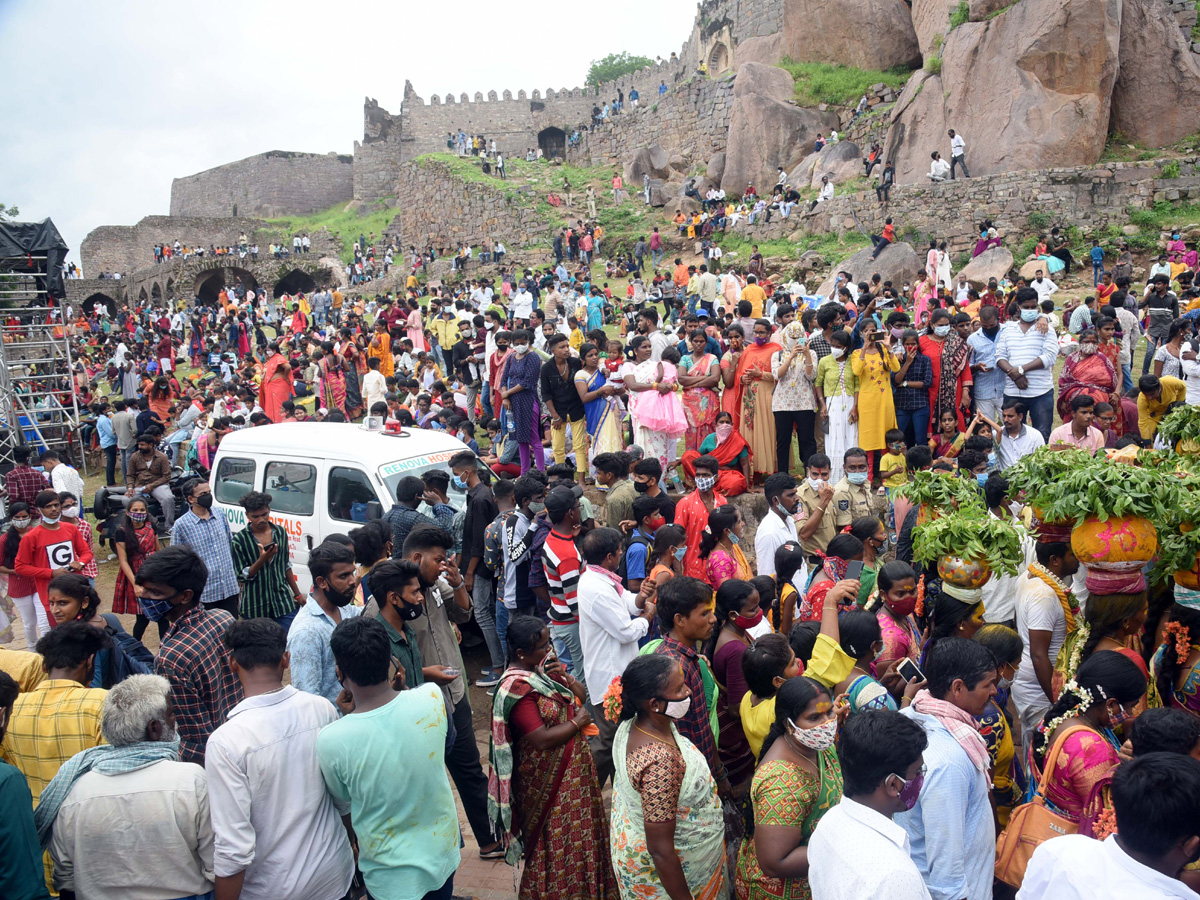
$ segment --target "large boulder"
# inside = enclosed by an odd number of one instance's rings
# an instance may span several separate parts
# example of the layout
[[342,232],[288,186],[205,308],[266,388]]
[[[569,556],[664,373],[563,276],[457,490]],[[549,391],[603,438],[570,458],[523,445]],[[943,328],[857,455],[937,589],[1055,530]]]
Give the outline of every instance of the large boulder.
[[1200,69],[1174,18],[1164,14],[1162,0],[1125,0],[1120,29],[1120,70],[1112,97],[1112,114],[1108,128],[1128,139],[1153,148],[1174,144],[1196,130],[1200,114]]
[[959,0],[912,0],[912,21],[922,56],[926,58],[937,55],[940,49],[939,34],[943,40],[949,32],[949,18],[958,6]]
[[946,36],[939,76],[922,71],[912,76],[893,112],[885,153],[896,162],[896,180],[901,183],[920,182],[928,170],[931,150],[949,154],[947,127],[955,128],[966,140],[968,165],[973,175],[1019,170],[1086,165],[1097,161],[1104,149],[1113,87],[1117,79],[1122,0],[1022,0],[997,18],[960,25]]
[[993,247],[973,259],[960,271],[959,275],[964,278],[976,289],[981,291],[985,289],[990,279],[1002,280],[1011,269],[1014,261],[1012,253],[1003,247]]
[[813,188],[820,189],[822,176],[828,175],[834,184],[839,184],[863,174],[862,151],[855,142],[842,140],[835,144],[827,144],[816,156],[809,184]]
[[791,169],[788,175],[788,184],[802,188],[808,185],[811,181],[813,171],[821,152],[812,152],[803,158],[800,163]]
[[790,103],[794,87],[790,74],[778,68],[756,64],[747,64],[741,68],[736,80],[721,185],[728,193],[740,195],[750,182],[761,190],[774,184],[776,168],[792,166],[820,132],[826,132],[838,126],[837,113],[797,107]]
[[643,174],[649,174],[652,179],[667,179],[670,175],[669,157],[666,150],[659,144],[637,149],[627,161],[624,167],[624,181],[632,186],[641,186]]
[[706,173],[707,178],[714,183],[720,183],[724,171],[726,155],[723,151],[715,154],[710,158],[707,164]]
[[745,63],[774,64],[787,57],[798,62],[823,62],[871,70],[884,70],[897,66],[914,66],[920,63],[921,54],[908,5],[902,0],[783,0],[783,28],[775,34],[750,38],[738,44],[736,55],[739,77]]
[[869,281],[874,273],[879,273],[884,281],[890,280],[895,285],[913,281],[924,268],[924,261],[909,243],[899,242],[889,245],[877,258],[872,259],[873,248],[865,248],[833,267],[829,275],[816,291],[818,295],[828,297],[833,290],[838,273],[842,271],[848,271],[855,281]]

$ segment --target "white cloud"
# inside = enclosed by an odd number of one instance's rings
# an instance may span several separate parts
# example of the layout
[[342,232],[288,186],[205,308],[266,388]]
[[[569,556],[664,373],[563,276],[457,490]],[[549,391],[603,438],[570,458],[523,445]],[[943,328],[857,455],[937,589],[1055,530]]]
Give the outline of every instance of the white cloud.
[[214,0],[196,6],[123,0],[98,3],[79,0],[0,0],[0,35],[5,36],[5,78],[0,81],[0,105],[7,121],[0,140],[0,202],[19,206],[23,221],[52,217],[78,261],[78,244],[90,229],[105,224],[132,224],[146,215],[168,213],[171,179],[272,149],[349,153],[362,135],[362,102],[369,95],[393,113],[399,110],[406,78],[421,95],[581,86],[591,60],[622,51],[653,57],[680,50],[695,16],[695,0],[611,0],[579,13],[579,5],[555,0],[462,0],[456,3],[381,2],[356,4]]

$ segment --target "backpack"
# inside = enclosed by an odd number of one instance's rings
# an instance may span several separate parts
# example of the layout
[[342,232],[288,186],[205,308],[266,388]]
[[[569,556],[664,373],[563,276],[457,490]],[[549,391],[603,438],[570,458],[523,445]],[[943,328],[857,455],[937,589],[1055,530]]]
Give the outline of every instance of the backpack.
[[108,671],[104,673],[105,687],[110,688],[134,674],[154,674],[154,657],[142,643],[123,630],[113,614],[102,614],[107,624],[105,630],[113,644],[109,657]]
[[[635,530],[625,547],[618,568],[617,573],[626,590],[630,590],[629,583],[627,561],[629,549],[635,544],[640,544],[646,547],[646,559],[649,564],[653,541],[641,535]],[[648,564],[645,575],[649,574],[649,568]]]

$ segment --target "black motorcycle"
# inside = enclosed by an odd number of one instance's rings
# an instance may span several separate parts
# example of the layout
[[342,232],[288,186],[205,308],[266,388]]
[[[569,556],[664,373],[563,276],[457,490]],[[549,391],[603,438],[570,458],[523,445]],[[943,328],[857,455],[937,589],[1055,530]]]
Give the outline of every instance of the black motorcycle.
[[[95,493],[93,503],[93,514],[98,524],[98,535],[101,541],[111,540],[116,529],[121,523],[125,509],[122,499],[125,495],[124,488],[116,486],[112,487],[102,486]],[[175,499],[175,509],[176,517],[187,511],[189,505],[183,494],[182,485],[193,476],[179,466],[174,466],[171,471],[171,478],[168,484]],[[144,497],[150,515],[155,522],[156,532],[161,535],[167,535],[162,507],[158,500],[148,493]]]

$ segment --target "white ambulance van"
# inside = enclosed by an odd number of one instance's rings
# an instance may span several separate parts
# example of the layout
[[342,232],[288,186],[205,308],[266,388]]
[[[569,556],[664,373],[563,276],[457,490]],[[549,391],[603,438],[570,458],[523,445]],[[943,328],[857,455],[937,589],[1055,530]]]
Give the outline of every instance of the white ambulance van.
[[[396,432],[372,431],[351,423],[286,423],[241,429],[223,438],[210,472],[215,507],[223,511],[235,532],[246,526],[246,514],[238,500],[250,491],[265,491],[273,497],[271,518],[288,532],[291,563],[303,590],[307,591],[311,583],[307,567],[308,553],[330,534],[345,533],[385,514],[395,503],[395,487],[402,477],[437,469],[449,471],[448,460],[467,447],[458,439],[436,431],[413,428]],[[465,505],[465,492],[456,490],[451,479],[448,501],[459,510]]]

